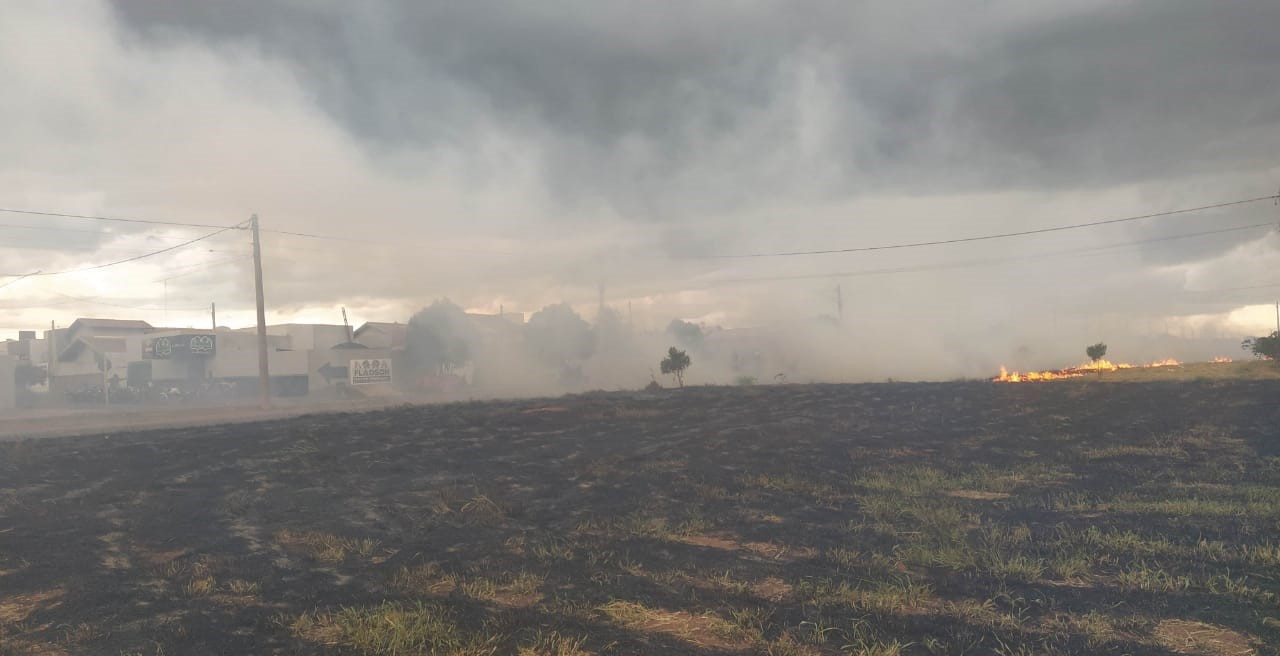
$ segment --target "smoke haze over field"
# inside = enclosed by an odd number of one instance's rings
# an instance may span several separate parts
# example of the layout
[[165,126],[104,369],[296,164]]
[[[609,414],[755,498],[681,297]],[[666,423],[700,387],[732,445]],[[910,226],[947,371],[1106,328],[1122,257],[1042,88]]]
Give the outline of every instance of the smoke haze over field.
[[[961,8],[946,2],[464,2],[27,2],[0,6],[0,207],[229,225],[259,213],[265,229],[342,237],[316,240],[269,231],[265,236],[269,320],[338,322],[340,305],[362,320],[404,321],[435,299],[447,297],[468,311],[532,313],[564,301],[595,324],[598,296],[645,336],[642,347],[595,352],[585,375],[621,385],[646,380],[670,341],[662,332],[672,319],[780,336],[794,370],[805,379],[942,378],[991,374],[1000,365],[1048,368],[1078,363],[1086,344],[1107,340],[1116,359],[1237,357],[1240,337],[1272,331],[1280,268],[1280,233],[1263,227],[1180,238],[1185,235],[1278,221],[1280,212],[1270,201],[1064,232],[906,249],[777,258],[717,258],[713,255],[851,248],[1030,230],[1270,195],[1280,183],[1280,2],[1006,0]],[[99,271],[25,279],[0,288],[0,329],[10,332],[93,315],[205,326],[209,301],[218,302],[220,323],[248,326],[254,319],[245,233],[230,232],[173,253]],[[164,248],[210,231],[0,214],[0,274],[74,269]],[[731,382],[732,369],[694,357],[691,382]]]

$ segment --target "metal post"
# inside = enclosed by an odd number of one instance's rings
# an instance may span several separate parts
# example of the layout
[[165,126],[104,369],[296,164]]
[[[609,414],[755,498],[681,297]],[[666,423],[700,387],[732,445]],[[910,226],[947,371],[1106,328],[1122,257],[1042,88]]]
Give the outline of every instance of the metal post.
[[211,326],[212,330],[216,332],[217,328],[216,311],[216,302],[211,302]]
[[56,361],[57,357],[56,344],[56,322],[51,320],[48,344],[49,357],[47,371],[47,382],[51,396],[54,390],[54,380],[56,372]]
[[255,276],[256,307],[259,363],[260,399],[263,408],[270,408],[270,382],[264,293],[260,235],[258,218],[255,213],[251,219]]

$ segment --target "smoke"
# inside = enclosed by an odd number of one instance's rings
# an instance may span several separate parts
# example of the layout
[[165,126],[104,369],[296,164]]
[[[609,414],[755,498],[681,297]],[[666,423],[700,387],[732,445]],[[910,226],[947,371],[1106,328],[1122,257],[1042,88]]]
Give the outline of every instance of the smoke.
[[[958,11],[949,3],[649,3],[612,7],[572,0],[536,3],[288,2],[155,3],[78,1],[9,5],[0,29],[0,135],[0,206],[229,224],[257,213],[268,230],[313,233],[336,240],[265,233],[267,295],[270,321],[335,323],[342,306],[359,320],[401,320],[445,296],[470,313],[534,313],[565,302],[581,317],[526,341],[483,332],[474,338],[473,376],[491,389],[641,386],[670,345],[691,352],[690,382],[729,382],[740,376],[797,380],[876,380],[990,375],[1000,365],[1055,368],[1079,361],[1084,344],[1104,340],[1130,359],[1213,357],[1244,335],[1269,332],[1272,289],[1221,291],[1279,282],[1280,237],[1261,228],[1182,239],[1181,235],[1274,220],[1269,203],[1042,236],[903,250],[796,258],[723,259],[711,256],[939,240],[1084,222],[1272,193],[1280,174],[1273,157],[1280,143],[1280,44],[1271,33],[1280,5],[1262,0],[1229,3],[1000,1]],[[222,324],[253,322],[247,260],[216,263],[247,251],[243,233],[229,233],[195,249],[91,274],[25,280],[0,291],[0,327],[31,328],[95,314],[181,325],[205,325],[204,307],[216,300]],[[7,269],[72,269],[191,238],[192,232],[13,217],[29,226],[103,228],[103,234],[1,230]],[[673,317],[703,327],[701,347],[666,332]],[[593,334],[594,352],[582,351],[584,330]]]

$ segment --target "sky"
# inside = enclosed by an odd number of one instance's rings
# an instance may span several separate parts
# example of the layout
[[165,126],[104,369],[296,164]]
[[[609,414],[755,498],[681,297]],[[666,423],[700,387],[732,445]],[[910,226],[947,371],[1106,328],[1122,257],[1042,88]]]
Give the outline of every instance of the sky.
[[[969,376],[1016,357],[1043,366],[1072,364],[1085,343],[1111,339],[1138,358],[1210,357],[1219,346],[1274,329],[1280,272],[1280,233],[1260,224],[1280,222],[1272,201],[1045,234],[905,249],[784,257],[724,258],[730,255],[853,248],[962,238],[1083,223],[1273,195],[1280,183],[1280,38],[1280,3],[1264,0],[1230,2],[998,0],[984,3],[743,0],[615,3],[580,0],[525,2],[149,1],[15,0],[0,7],[0,208],[226,226],[261,217],[269,320],[339,323],[345,306],[355,320],[400,320],[444,296],[475,312],[529,312],[565,300],[592,318],[600,296],[644,327],[659,328],[675,317],[733,329],[800,326],[845,304],[839,348],[877,355],[876,376],[900,369],[922,377]],[[248,233],[237,229],[134,263],[74,272],[184,243],[212,229],[105,222],[0,212],[0,274],[42,273],[28,278],[0,278],[0,335],[90,316],[145,319],[156,325],[208,326],[208,305],[217,302],[219,324],[241,326],[254,321]],[[849,378],[872,376],[851,356]]]

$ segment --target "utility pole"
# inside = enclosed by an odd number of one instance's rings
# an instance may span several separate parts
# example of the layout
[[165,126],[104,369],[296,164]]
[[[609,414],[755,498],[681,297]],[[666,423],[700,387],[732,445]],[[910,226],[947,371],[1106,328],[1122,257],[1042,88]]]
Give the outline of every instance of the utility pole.
[[354,339],[353,338],[352,329],[348,319],[346,308],[342,306],[342,314],[346,336],[346,340],[348,344],[353,343]]
[[101,362],[100,367],[103,374],[103,381],[104,403],[105,406],[110,406],[110,384],[108,376],[111,366],[109,358],[104,353],[101,357]]
[[254,214],[251,218],[250,223],[252,234],[255,281],[257,327],[259,366],[260,399],[263,409],[270,407],[270,382],[264,293],[260,235],[258,215]]
[[836,298],[838,322],[843,326],[843,303],[842,290],[840,285],[837,285],[836,290]]
[[48,343],[49,357],[48,356],[47,378],[50,394],[52,394],[54,387],[54,381],[56,370],[56,361],[57,357],[56,342],[56,322],[51,320]]
[[1277,334],[1280,335],[1280,301],[1276,301],[1276,318]]
[[211,302],[211,326],[212,330],[216,333],[217,326],[216,313],[216,302]]

